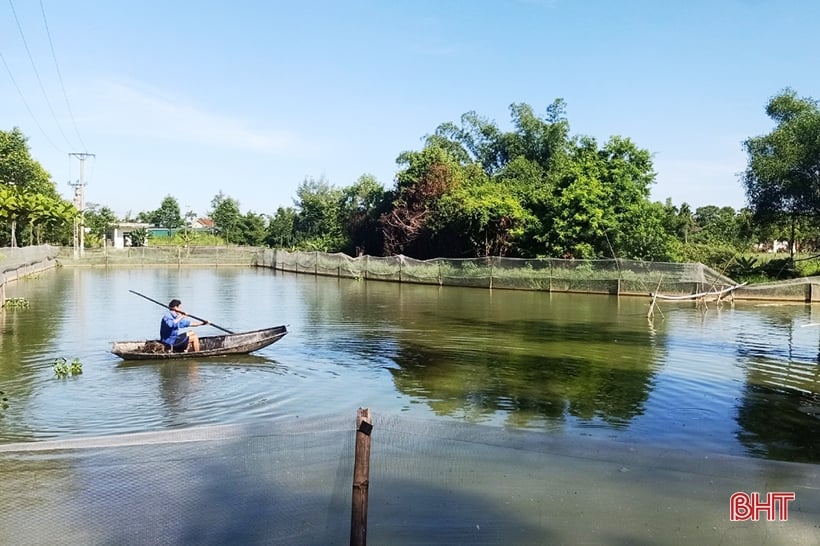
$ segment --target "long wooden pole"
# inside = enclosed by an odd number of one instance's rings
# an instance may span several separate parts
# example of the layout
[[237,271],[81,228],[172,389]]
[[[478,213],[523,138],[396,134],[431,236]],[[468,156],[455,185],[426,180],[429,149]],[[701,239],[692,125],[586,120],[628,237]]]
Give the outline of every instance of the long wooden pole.
[[359,408],[357,415],[357,427],[354,466],[350,542],[350,546],[366,546],[369,475],[372,423],[371,414],[369,408]]
[[[234,332],[213,323],[207,320],[186,312],[185,314],[190,317],[203,322],[208,322],[209,325],[213,327],[223,331],[229,334],[233,334]],[[141,297],[158,305],[167,309],[167,305],[160,302],[144,295],[133,290],[128,291],[132,293]]]

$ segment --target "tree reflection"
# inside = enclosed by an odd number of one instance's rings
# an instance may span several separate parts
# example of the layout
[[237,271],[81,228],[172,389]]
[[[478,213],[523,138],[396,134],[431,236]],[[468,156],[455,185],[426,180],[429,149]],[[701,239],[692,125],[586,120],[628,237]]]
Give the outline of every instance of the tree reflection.
[[820,379],[817,365],[791,363],[787,366],[769,360],[757,358],[749,361],[747,379],[739,406],[737,421],[741,428],[737,438],[752,454],[763,458],[816,463],[820,461],[820,395],[816,390]]
[[[560,324],[544,322],[516,321],[516,324],[496,324],[480,333],[467,324],[461,325],[474,336],[462,344],[453,343],[453,331],[446,336],[418,341],[403,339],[394,358],[399,368],[391,370],[398,390],[410,396],[424,399],[437,414],[451,416],[462,414],[473,421],[482,421],[499,412],[505,413],[509,424],[519,427],[535,426],[539,422],[551,427],[570,418],[600,422],[614,428],[624,427],[635,417],[643,413],[655,370],[652,345],[646,332],[630,331],[603,324],[593,325],[576,323]],[[619,350],[613,350],[612,343],[618,343]]]
[[739,403],[737,421],[740,429],[736,437],[754,455],[764,458],[815,463],[820,462],[820,374],[819,362],[813,358],[816,334],[796,326],[793,316],[770,317],[760,330],[766,332],[766,336],[753,338],[741,337],[737,352],[739,359],[745,364],[746,378]]

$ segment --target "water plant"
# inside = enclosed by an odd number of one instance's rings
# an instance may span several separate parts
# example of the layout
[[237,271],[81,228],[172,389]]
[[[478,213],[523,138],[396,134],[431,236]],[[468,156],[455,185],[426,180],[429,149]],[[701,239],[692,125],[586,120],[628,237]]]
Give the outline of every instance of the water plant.
[[8,399],[3,391],[0,391],[0,410],[4,410],[8,408]]
[[24,298],[10,298],[5,300],[4,307],[11,309],[15,309],[28,308],[30,304],[29,305],[29,301]]
[[54,361],[53,368],[55,375],[59,378],[65,378],[70,376],[81,375],[82,373],[82,363],[78,358],[74,358],[72,362],[68,363],[64,357],[59,357]]

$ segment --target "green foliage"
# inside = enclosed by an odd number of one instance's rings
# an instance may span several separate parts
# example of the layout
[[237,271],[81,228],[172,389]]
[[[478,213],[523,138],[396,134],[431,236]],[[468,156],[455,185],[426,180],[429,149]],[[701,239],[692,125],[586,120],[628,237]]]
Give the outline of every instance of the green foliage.
[[[816,100],[809,98],[800,98],[792,89],[785,89],[782,93],[772,98],[767,105],[766,112],[777,125],[769,134],[747,139],[744,144],[749,160],[742,180],[756,221],[763,226],[772,226],[778,224],[789,224],[792,234],[797,223],[804,221],[814,222],[820,212],[820,122],[820,109]],[[787,239],[793,241],[794,235]]]
[[89,235],[94,240],[101,243],[109,227],[117,222],[117,218],[114,212],[110,208],[94,204],[89,204],[83,215],[84,224],[90,230],[85,239],[86,246],[100,246],[99,244],[95,245],[89,244]]
[[241,219],[241,215],[238,201],[224,194],[221,190],[211,201],[212,209],[210,216],[214,223],[218,232],[224,239],[226,244],[239,241],[239,227]]
[[55,184],[51,180],[49,173],[35,160],[31,157],[26,138],[18,127],[9,132],[0,130],[0,184],[7,186],[13,186],[28,194],[40,194],[55,199],[60,199]]
[[218,246],[226,244],[220,237],[211,233],[207,232],[188,230],[182,230],[170,237],[164,238],[164,241],[158,241],[156,246],[161,246],[165,244],[172,246]]
[[72,222],[77,214],[75,207],[61,198],[50,176],[37,161],[31,157],[26,138],[17,127],[10,132],[0,131],[0,246],[18,246],[18,241],[27,239],[29,244],[48,242],[63,243],[72,226]]
[[29,301],[24,298],[10,298],[5,300],[4,307],[8,309],[19,309],[28,308],[30,305]]
[[148,237],[148,231],[144,228],[137,228],[131,232],[130,237],[131,242],[131,246],[136,247],[142,247],[146,244]]
[[64,378],[72,376],[82,375],[82,363],[78,358],[74,358],[72,362],[68,363],[66,359],[61,356],[54,360],[53,369],[57,378]]
[[178,228],[183,224],[183,220],[181,216],[179,203],[176,198],[169,195],[163,199],[159,208],[153,211],[147,212],[140,212],[137,216],[137,221],[150,224],[157,227],[162,227],[172,229]]
[[758,264],[758,259],[754,257],[749,257],[741,256],[735,258],[734,262],[727,268],[727,275],[737,281],[746,280],[759,273]]
[[159,235],[152,235],[149,237],[150,245],[157,247],[174,247],[197,246],[225,246],[225,241],[220,237],[208,232],[189,230],[181,230],[169,236]]
[[[346,197],[341,190],[332,185],[322,177],[318,179],[308,177],[297,187],[297,198],[295,202],[296,215],[287,212],[279,219],[287,222],[292,220],[296,245],[306,250],[319,250],[323,248],[329,251],[338,251],[348,245],[342,223],[343,214],[342,205]],[[351,202],[349,206],[353,207],[355,203]]]
[[296,243],[296,238],[295,227],[297,219],[297,213],[295,209],[290,207],[285,208],[279,207],[274,215],[269,218],[268,225],[266,230],[265,243],[272,248],[293,248]]
[[759,266],[759,271],[766,275],[770,279],[782,280],[796,278],[800,276],[800,272],[796,268],[794,259],[791,257],[787,257],[783,258],[778,258],[770,260]]
[[390,202],[384,188],[372,175],[364,174],[350,187],[342,188],[339,216],[340,226],[343,232],[345,243],[341,250],[353,255],[357,255],[365,253],[380,253],[384,245],[384,241],[379,228],[379,218],[388,209]]
[[155,225],[159,227],[163,227],[172,229],[180,227],[183,223],[180,211],[180,207],[178,201],[173,197],[169,195],[164,198],[159,208],[154,213],[152,218]]
[[734,248],[724,245],[714,245],[698,243],[690,243],[681,246],[679,250],[679,259],[683,262],[698,262],[709,266],[719,272],[724,272],[733,263],[736,253]]
[[[462,116],[460,127],[452,123],[441,124],[421,152],[405,152],[396,160],[402,168],[397,175],[396,196],[392,210],[383,215],[387,252],[402,251],[418,258],[447,246],[453,254],[437,252],[437,256],[468,255],[553,256],[578,258],[625,257],[644,259],[664,259],[674,252],[671,236],[666,232],[662,212],[649,204],[649,186],[655,181],[650,153],[637,147],[628,139],[613,135],[602,147],[591,137],[570,137],[564,102],[559,98],[548,108],[546,116],[539,118],[527,104],[513,104],[510,108],[514,131],[503,132],[494,123],[470,111]],[[475,169],[480,169],[484,176],[476,176]]]
[[266,216],[248,211],[246,214],[240,217],[238,227],[238,237],[237,242],[242,245],[253,246],[261,246],[264,242],[266,236],[267,220]]

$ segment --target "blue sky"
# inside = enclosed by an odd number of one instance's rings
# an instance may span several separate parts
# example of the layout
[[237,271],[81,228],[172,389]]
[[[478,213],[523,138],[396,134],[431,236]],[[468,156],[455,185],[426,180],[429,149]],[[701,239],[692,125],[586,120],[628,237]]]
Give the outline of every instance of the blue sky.
[[771,131],[773,124],[763,111],[769,98],[789,86],[803,97],[819,97],[817,22],[820,18],[820,1],[727,0],[672,2],[649,0],[485,0],[209,1],[11,0],[0,7],[0,129],[19,127],[28,136],[32,155],[49,171],[65,198],[72,196],[68,181],[79,179],[80,161],[67,154],[82,151],[96,155],[85,162],[86,201],[109,206],[120,216],[156,209],[167,194],[176,198],[183,210],[205,215],[218,191],[238,200],[241,210],[272,215],[279,206],[292,206],[298,184],[307,177],[322,178],[337,186],[348,186],[364,173],[372,174],[386,187],[392,187],[399,152],[420,149],[423,137],[445,121],[458,122],[462,114],[472,110],[510,130],[509,104],[525,102],[541,116],[556,97],[565,99],[571,134],[594,136],[602,145],[612,134],[627,137],[653,154],[657,182],[652,188],[652,200],[671,198],[674,204],[744,206],[745,199],[738,175],[747,166],[742,140]]

